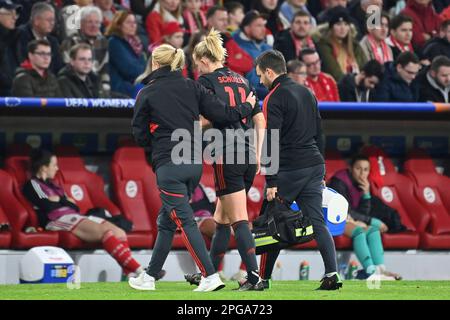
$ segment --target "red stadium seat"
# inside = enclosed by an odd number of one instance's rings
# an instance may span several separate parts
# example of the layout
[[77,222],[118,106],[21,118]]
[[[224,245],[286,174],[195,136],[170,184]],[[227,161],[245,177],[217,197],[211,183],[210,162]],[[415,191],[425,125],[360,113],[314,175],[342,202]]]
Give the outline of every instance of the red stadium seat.
[[31,206],[27,203],[22,194],[15,178],[8,173],[0,169],[1,192],[0,193],[0,207],[10,222],[12,239],[11,247],[15,249],[28,249],[37,246],[58,246],[58,233],[49,231],[45,231],[33,233],[26,233],[25,230],[28,227],[38,227],[37,218],[33,210],[32,214],[30,210],[32,210]]
[[151,168],[147,163],[146,157],[143,149],[138,147],[121,147],[115,153],[111,165],[111,176],[113,197],[123,213],[129,220],[133,221],[133,231],[136,235],[134,240],[136,245],[139,241],[140,247],[151,248],[156,237],[156,220],[161,204],[159,193],[156,183],[156,178]]
[[426,249],[450,249],[450,178],[437,173],[432,159],[424,152],[418,150],[414,150],[409,156],[404,166],[405,174],[411,178],[414,183],[414,194],[421,204],[427,209],[430,214],[430,221],[426,228],[421,230],[421,248]]
[[[419,233],[422,227],[428,223],[429,217],[429,213],[417,200],[414,196],[414,186],[409,178],[396,172],[394,165],[387,155],[381,150],[377,148],[378,166],[370,169],[378,171],[382,179],[382,185],[378,186],[371,182],[371,187],[372,193],[380,198],[384,203],[398,211],[402,222],[408,230],[404,232],[395,234],[387,233],[382,234],[383,242],[385,249],[414,249],[418,248],[419,242]],[[375,146],[370,149],[375,151]]]
[[[1,231],[0,229],[0,248],[9,248],[11,243],[11,232],[8,230]],[[1,203],[0,204],[0,225],[9,225],[9,221],[7,218],[7,217],[2,208]]]
[[325,161],[326,167],[326,175],[325,180],[328,182],[333,177],[336,172],[342,169],[346,169],[348,166],[347,162],[342,158],[341,154],[337,151],[331,150],[327,150],[326,153],[326,157]]

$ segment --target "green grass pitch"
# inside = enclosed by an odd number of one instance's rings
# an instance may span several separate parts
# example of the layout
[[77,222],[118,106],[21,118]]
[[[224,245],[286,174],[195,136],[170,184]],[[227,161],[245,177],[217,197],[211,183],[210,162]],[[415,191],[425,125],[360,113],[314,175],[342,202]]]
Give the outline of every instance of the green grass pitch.
[[343,289],[329,292],[313,290],[318,286],[319,281],[277,281],[273,282],[272,288],[263,292],[238,292],[231,290],[238,285],[234,282],[226,282],[226,287],[219,292],[203,293],[191,292],[194,287],[184,282],[163,282],[157,282],[155,291],[140,292],[129,288],[127,282],[109,283],[81,283],[81,289],[68,289],[65,284],[6,285],[0,285],[0,300],[10,299],[17,300],[131,300],[216,300],[339,300],[450,300],[450,281],[410,281],[382,282],[380,289],[368,289],[365,281],[345,281]]

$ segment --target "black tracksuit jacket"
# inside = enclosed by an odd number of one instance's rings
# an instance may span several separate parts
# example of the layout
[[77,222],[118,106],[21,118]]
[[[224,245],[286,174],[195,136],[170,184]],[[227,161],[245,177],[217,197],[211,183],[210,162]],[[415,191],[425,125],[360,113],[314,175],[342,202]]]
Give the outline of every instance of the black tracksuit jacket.
[[[280,139],[279,170],[292,170],[310,167],[324,163],[324,159],[322,155],[323,150],[323,142],[321,126],[321,119],[316,99],[309,89],[296,83],[285,74],[275,79],[272,85],[271,90],[264,100],[263,107],[263,111],[265,115],[268,129],[267,136],[268,150],[271,150],[272,137],[271,130],[276,129],[280,130]],[[277,187],[277,174],[266,175],[267,187]]]
[[[192,150],[194,150],[194,122],[199,120],[200,114],[210,121],[234,123],[252,114],[253,107],[248,103],[244,103],[232,108],[207,91],[203,86],[193,80],[184,78],[180,71],[170,71],[170,67],[163,67],[156,70],[143,82],[148,84],[137,95],[132,124],[132,130],[137,143],[141,146],[151,150],[152,165],[154,172],[159,167],[171,161],[172,150],[180,141],[171,141],[172,132],[177,129],[187,130],[192,138]],[[192,152],[192,161],[195,156]]]

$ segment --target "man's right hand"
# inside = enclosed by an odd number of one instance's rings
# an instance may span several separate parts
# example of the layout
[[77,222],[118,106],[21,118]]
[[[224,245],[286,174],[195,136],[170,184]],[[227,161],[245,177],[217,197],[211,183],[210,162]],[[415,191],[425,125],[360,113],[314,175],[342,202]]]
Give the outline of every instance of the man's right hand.
[[250,103],[254,109],[256,102],[256,98],[253,92],[250,92],[248,96],[247,97],[246,102]]

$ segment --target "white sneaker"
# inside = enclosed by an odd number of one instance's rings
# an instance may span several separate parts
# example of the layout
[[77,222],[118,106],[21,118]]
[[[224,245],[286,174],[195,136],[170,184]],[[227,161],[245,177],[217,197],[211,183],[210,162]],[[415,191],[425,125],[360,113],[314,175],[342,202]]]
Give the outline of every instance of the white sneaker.
[[373,273],[375,274],[370,275],[367,279],[368,281],[372,281],[376,280],[377,281],[395,281],[395,278],[393,277],[378,273],[378,272]]
[[138,290],[146,291],[155,290],[155,278],[149,275],[145,272],[141,272],[137,277],[130,277],[129,281],[128,282],[131,288]]
[[239,282],[245,280],[246,280],[247,274],[247,272],[243,270],[240,269],[239,271],[234,274],[231,278],[231,280],[233,280]]
[[199,292],[206,292],[217,291],[225,287],[225,285],[220,278],[219,273],[215,273],[205,278],[205,277],[202,276],[199,286],[195,289],[192,291]]

